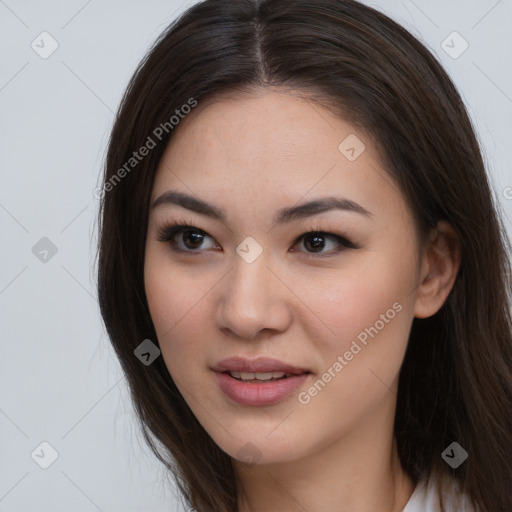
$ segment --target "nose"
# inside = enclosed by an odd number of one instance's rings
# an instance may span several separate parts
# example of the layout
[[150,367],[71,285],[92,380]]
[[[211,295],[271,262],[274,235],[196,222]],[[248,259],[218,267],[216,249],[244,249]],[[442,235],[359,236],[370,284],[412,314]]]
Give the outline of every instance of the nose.
[[292,317],[286,294],[292,294],[289,290],[269,267],[266,259],[262,255],[250,264],[245,261],[237,255],[234,261],[234,267],[223,282],[217,313],[217,326],[228,335],[251,340],[259,336],[262,331],[283,332],[289,327]]

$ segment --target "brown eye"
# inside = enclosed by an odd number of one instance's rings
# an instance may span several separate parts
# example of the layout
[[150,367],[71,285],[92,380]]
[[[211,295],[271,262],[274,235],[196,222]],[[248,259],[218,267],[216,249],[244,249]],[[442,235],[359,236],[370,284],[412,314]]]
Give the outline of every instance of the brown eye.
[[[173,251],[191,254],[201,254],[207,250],[220,248],[213,238],[201,229],[190,225],[180,224],[173,224],[164,227],[160,230],[157,237],[158,241],[168,243]],[[302,250],[298,252],[305,252],[311,256],[326,257],[334,256],[345,249],[357,249],[358,247],[344,237],[330,233],[326,233],[321,231],[311,231],[302,235],[295,241],[294,246],[298,245],[302,240],[305,251]],[[207,238],[212,241],[209,247],[204,245]]]
[[210,247],[204,247],[205,239],[209,238],[212,240],[214,239],[208,235],[201,229],[186,225],[165,226],[159,233],[157,237],[158,241],[169,243],[172,249],[178,252],[200,253],[204,251],[198,249],[211,249],[216,247],[213,242]]
[[[297,243],[303,241],[303,246],[306,250],[306,253],[312,254],[316,254],[321,257],[333,255],[338,253],[347,248],[351,248],[353,249],[357,248],[354,244],[345,238],[338,235],[316,231],[318,232],[310,232],[303,235],[297,240]],[[327,247],[326,251],[322,250]],[[330,246],[329,245],[329,240],[331,241]]]
[[186,247],[191,249],[195,249],[199,248],[203,242],[204,236],[202,233],[191,231],[182,231],[181,239]]
[[304,245],[308,251],[311,250],[314,252],[317,252],[324,248],[325,244],[325,236],[316,234],[314,235],[309,235],[304,238]]

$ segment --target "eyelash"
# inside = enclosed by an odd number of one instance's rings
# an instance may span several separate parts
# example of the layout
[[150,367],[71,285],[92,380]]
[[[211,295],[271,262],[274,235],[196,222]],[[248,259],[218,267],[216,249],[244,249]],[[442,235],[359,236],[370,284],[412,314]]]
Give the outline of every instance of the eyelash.
[[[195,226],[188,224],[186,220],[182,218],[178,218],[173,221],[168,222],[158,230],[157,239],[159,242],[168,243],[173,251],[180,253],[195,254],[201,254],[201,251],[188,250],[178,249],[174,240],[177,234],[188,231],[195,232],[214,239],[203,230]],[[346,249],[356,249],[360,248],[345,237],[324,231],[319,227],[313,227],[309,230],[304,224],[298,228],[302,231],[307,229],[307,232],[298,237],[293,243],[294,247],[300,241],[310,235],[322,235],[327,238],[333,238],[342,246],[323,254],[310,252],[306,252],[307,255],[317,258],[331,257],[338,254]]]

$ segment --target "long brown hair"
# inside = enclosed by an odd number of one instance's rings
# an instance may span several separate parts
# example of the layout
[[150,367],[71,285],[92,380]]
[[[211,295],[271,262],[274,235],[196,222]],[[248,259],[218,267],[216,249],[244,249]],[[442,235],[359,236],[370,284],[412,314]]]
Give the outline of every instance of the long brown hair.
[[[134,349],[146,338],[158,343],[144,291],[144,253],[151,190],[158,163],[174,132],[170,118],[184,105],[260,87],[283,86],[310,93],[322,105],[368,132],[380,149],[389,174],[400,187],[425,233],[443,218],[451,224],[461,241],[461,265],[453,288],[443,307],[429,319],[414,318],[407,351],[400,374],[395,429],[401,463],[414,482],[429,476],[443,483],[449,475],[482,511],[511,512],[512,506],[512,363],[510,243],[498,212],[499,202],[490,187],[478,142],[461,97],[438,61],[416,38],[381,12],[352,0],[206,0],[191,7],[166,29],[146,55],[131,80],[120,105],[108,147],[99,215],[98,290],[102,317],[129,384],[132,399],[145,438],[155,455],[171,470],[188,505],[200,512],[236,512],[238,493],[232,459],[216,445],[196,419],[172,380],[161,356],[146,367],[134,355]],[[455,440],[470,454],[458,469],[451,469],[441,458],[442,451]],[[132,163],[133,152],[148,144],[148,136],[154,143],[147,155]]]

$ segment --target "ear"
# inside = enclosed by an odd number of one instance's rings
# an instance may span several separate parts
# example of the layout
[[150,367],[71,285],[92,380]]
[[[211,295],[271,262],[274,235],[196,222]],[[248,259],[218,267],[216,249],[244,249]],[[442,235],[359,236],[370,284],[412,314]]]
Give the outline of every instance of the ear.
[[436,228],[431,233],[422,252],[421,268],[414,308],[414,316],[418,318],[426,318],[432,316],[441,308],[453,287],[460,265],[460,242],[456,233],[449,223],[445,221],[439,221]]

